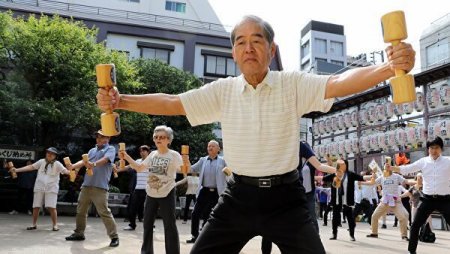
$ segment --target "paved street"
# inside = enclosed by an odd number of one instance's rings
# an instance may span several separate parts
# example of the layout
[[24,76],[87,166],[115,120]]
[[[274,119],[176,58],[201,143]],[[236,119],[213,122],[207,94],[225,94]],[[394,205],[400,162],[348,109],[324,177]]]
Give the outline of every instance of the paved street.
[[[139,224],[137,230],[133,232],[124,231],[121,229],[127,225],[122,218],[117,218],[120,237],[120,245],[117,249],[108,247],[109,239],[106,235],[104,226],[99,218],[89,217],[86,233],[87,239],[83,242],[65,242],[64,237],[70,234],[74,228],[75,217],[59,216],[60,225],[60,232],[51,232],[51,222],[49,216],[40,216],[38,223],[38,230],[30,232],[24,229],[31,224],[31,216],[25,215],[11,215],[4,213],[0,213],[0,254],[63,254],[68,253],[85,254],[116,253],[125,254],[130,253],[134,254],[139,253],[142,234],[142,224]],[[379,229],[380,239],[369,239],[364,236],[369,232],[368,224],[358,222],[356,232],[356,242],[350,242],[346,229],[347,225],[343,223],[343,228],[340,228],[337,242],[328,240],[331,234],[331,227],[321,227],[321,235],[328,254],[389,254],[406,253],[407,243],[400,240],[398,228],[392,228],[392,215],[388,219],[388,229]],[[435,244],[419,243],[418,254],[443,254],[450,253],[450,231],[435,230],[437,239]],[[191,246],[184,242],[190,237],[190,224],[182,224],[178,221],[178,228],[180,235],[181,253],[189,253]],[[164,254],[164,238],[162,221],[157,219],[155,237],[155,254]],[[260,253],[261,237],[255,237],[245,247],[241,253],[246,254]],[[281,253],[275,246],[272,253]]]

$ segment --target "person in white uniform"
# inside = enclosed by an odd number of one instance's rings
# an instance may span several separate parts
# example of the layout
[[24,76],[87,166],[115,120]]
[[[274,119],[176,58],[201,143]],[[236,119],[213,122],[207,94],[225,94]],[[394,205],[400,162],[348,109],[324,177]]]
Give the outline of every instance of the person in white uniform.
[[63,164],[57,161],[58,149],[51,147],[47,149],[45,158],[39,160],[33,164],[20,168],[14,170],[18,173],[35,170],[39,171],[38,172],[34,188],[33,207],[32,226],[26,228],[29,230],[33,230],[37,229],[37,221],[40,209],[44,204],[50,213],[53,225],[52,230],[57,232],[59,229],[57,223],[57,212],[56,207],[59,188],[60,174],[69,174],[69,170],[64,167]]

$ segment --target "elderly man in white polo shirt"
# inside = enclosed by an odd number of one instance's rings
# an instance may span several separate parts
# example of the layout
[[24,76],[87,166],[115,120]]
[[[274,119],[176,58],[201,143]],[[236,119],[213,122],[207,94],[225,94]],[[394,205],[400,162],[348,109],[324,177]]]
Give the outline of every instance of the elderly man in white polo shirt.
[[318,234],[310,222],[303,188],[298,180],[299,148],[300,119],[302,115],[314,111],[327,111],[332,107],[334,97],[341,97],[366,90],[393,76],[395,68],[402,69],[407,72],[413,69],[415,52],[409,44],[403,43],[386,49],[389,62],[383,64],[350,70],[342,74],[329,76],[320,76],[297,71],[287,72],[269,71],[269,65],[277,49],[274,39],[274,32],[270,24],[256,16],[245,16],[234,28],[231,33],[232,55],[243,75],[218,80],[179,95],[158,94],[136,95],[120,95],[117,89],[106,90],[98,89],[97,100],[101,110],[121,109],[155,115],[186,115],[192,126],[221,121],[225,159],[234,173],[235,183],[229,186],[221,196],[218,203],[192,249],[191,253],[239,253],[248,240],[257,235],[261,235],[278,245],[283,253],[309,253],[320,254],[325,252]]

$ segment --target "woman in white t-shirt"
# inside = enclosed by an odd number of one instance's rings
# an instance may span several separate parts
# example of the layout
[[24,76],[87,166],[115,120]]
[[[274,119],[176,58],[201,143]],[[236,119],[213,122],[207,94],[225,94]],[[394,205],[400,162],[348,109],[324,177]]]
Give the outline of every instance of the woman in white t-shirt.
[[46,150],[45,159],[41,159],[36,162],[35,163],[21,168],[15,169],[17,173],[30,171],[34,170],[38,170],[38,172],[34,188],[33,207],[33,213],[32,226],[26,228],[29,230],[33,230],[37,229],[37,221],[40,209],[44,204],[50,213],[53,225],[52,231],[58,231],[59,229],[57,225],[57,215],[56,206],[59,187],[60,174],[69,174],[69,171],[60,162],[56,160],[58,152],[56,148],[51,147]]
[[153,248],[153,225],[159,209],[164,224],[165,242],[165,249],[167,254],[180,254],[180,248],[178,232],[176,224],[175,207],[175,202],[176,198],[175,191],[175,180],[177,172],[181,172],[182,160],[181,154],[168,148],[173,139],[173,131],[170,127],[164,126],[157,126],[154,131],[153,136],[153,140],[157,148],[157,150],[150,153],[142,163],[138,163],[134,160],[124,151],[119,151],[119,157],[127,160],[131,167],[138,172],[146,170],[150,170],[146,188],[147,195],[145,203],[144,216],[144,237],[141,249],[141,254],[154,253]]

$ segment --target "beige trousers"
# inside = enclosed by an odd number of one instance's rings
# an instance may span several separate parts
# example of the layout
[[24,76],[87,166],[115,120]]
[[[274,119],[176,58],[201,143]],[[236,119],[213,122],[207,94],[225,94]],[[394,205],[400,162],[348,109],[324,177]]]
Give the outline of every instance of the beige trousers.
[[95,187],[82,187],[79,195],[77,208],[76,221],[76,226],[75,233],[77,234],[84,235],[84,233],[86,226],[88,211],[91,203],[93,203],[105,226],[108,234],[111,239],[118,238],[117,230],[115,221],[113,216],[108,206],[108,192],[104,189],[99,188]]
[[387,204],[381,203],[379,204],[372,215],[371,224],[372,235],[373,234],[378,234],[378,222],[380,217],[386,214],[386,212],[390,209],[392,210],[399,221],[399,227],[401,234],[402,237],[407,235],[407,227],[408,219],[409,215],[407,211],[404,207],[401,201],[396,201],[396,205],[393,207],[388,206]]

